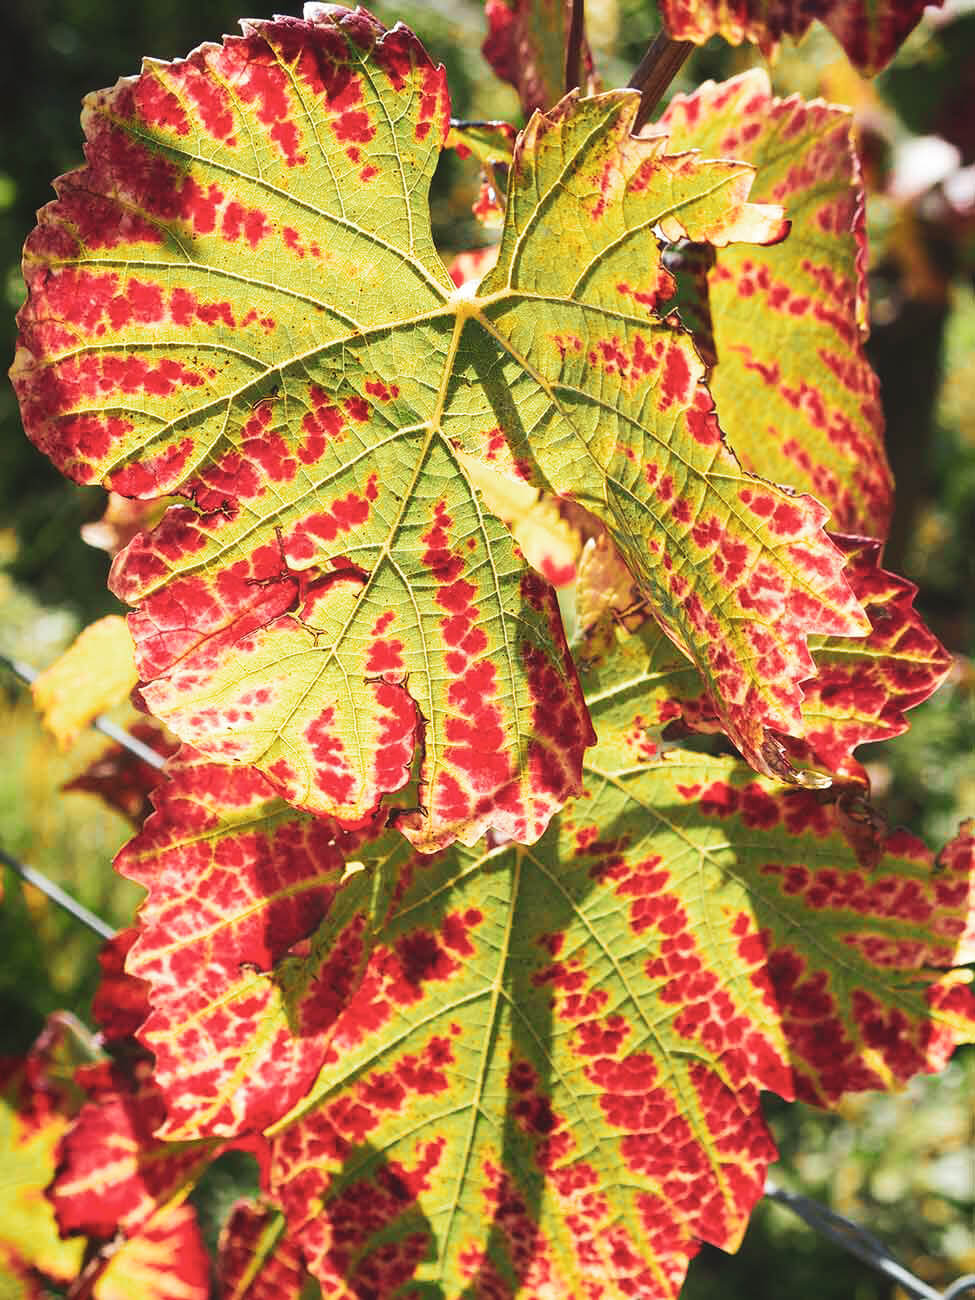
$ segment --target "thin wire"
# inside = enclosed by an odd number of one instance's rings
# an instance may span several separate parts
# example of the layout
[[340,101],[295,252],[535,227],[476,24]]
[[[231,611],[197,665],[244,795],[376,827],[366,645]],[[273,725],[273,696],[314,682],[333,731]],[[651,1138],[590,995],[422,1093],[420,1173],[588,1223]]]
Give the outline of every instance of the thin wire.
[[[93,728],[122,746],[141,760],[160,770],[165,768],[166,758],[142,742],[104,715],[99,715],[90,724]],[[40,674],[37,670],[22,661],[12,659],[4,655],[0,655],[0,663],[6,667],[27,685],[31,685]]]
[[860,1226],[811,1199],[785,1190],[771,1182],[767,1182],[764,1195],[788,1208],[821,1235],[833,1241],[874,1269],[890,1278],[910,1293],[925,1300],[959,1300],[965,1291],[975,1287],[975,1275],[960,1278],[944,1293],[933,1288],[901,1265],[882,1242]]
[[[8,866],[26,882],[34,886],[103,939],[112,939],[116,931],[44,874],[24,864],[0,848],[0,861]],[[129,751],[136,757],[157,769],[164,768],[166,761],[164,757],[103,715],[99,715],[90,724],[97,730]],[[0,654],[0,663],[7,668],[26,685],[31,685],[39,675],[39,671],[22,661]]]
[[103,939],[112,939],[117,932],[56,884],[41,873],[24,864],[0,848],[0,862],[9,867],[25,881],[37,888]]

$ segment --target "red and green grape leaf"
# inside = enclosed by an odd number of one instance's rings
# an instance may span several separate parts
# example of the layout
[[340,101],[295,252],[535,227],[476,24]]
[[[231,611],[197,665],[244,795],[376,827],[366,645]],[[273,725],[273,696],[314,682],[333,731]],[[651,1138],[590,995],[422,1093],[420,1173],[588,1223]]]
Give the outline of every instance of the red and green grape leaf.
[[300,1300],[308,1274],[302,1263],[300,1251],[287,1234],[285,1223],[280,1210],[241,1200],[234,1207],[221,1234],[217,1270],[220,1283],[219,1300]]
[[129,952],[138,935],[138,929],[134,926],[119,932],[104,944],[98,956],[101,977],[92,1002],[92,1015],[99,1027],[103,1041],[107,1043],[121,1043],[132,1039],[143,1024],[150,1011],[147,983],[125,971],[125,962]]
[[509,165],[512,159],[517,130],[514,126],[504,120],[476,121],[457,121],[452,118],[444,147],[455,149],[460,158],[474,157],[484,166]]
[[[929,698],[949,673],[953,660],[913,608],[915,585],[881,568],[881,544],[864,538],[832,537],[847,559],[847,576],[870,621],[871,633],[863,640],[832,637],[809,637],[817,675],[803,683],[801,741],[789,743],[796,759],[842,777],[856,778],[860,770],[852,752],[863,743],[889,739],[909,729],[904,713]],[[715,731],[719,725],[715,707],[701,676],[649,620],[631,635],[596,636],[597,650],[583,679],[598,734],[598,761],[612,761],[613,754],[624,753],[643,762],[657,753],[662,731],[678,723],[697,731]],[[585,657],[588,642],[583,642],[581,653]]]
[[[919,21],[929,0],[661,0],[660,13],[672,38],[702,43],[717,34],[734,45],[747,40],[758,44],[765,55],[772,55],[784,35],[800,39],[816,19],[825,24],[840,43],[853,63],[863,72],[871,75],[884,67]],[[936,6],[944,0],[934,0]]]
[[89,166],[62,179],[25,253],[31,292],[15,380],[34,439],[70,474],[138,496],[178,492],[194,504],[171,509],[154,532],[135,540],[115,562],[114,588],[141,609],[132,621],[145,700],[181,736],[225,760],[260,763],[291,801],[356,824],[368,819],[383,794],[403,787],[420,747],[428,807],[402,828],[428,848],[461,835],[473,842],[489,828],[532,839],[578,782],[582,750],[591,736],[551,593],[538,585],[459,468],[440,419],[464,313],[432,244],[426,193],[449,122],[445,79],[406,28],[386,32],[364,12],[318,10],[310,20],[246,25],[246,34],[172,64],[147,64],[143,73],[85,101]]
[[137,1236],[163,1207],[179,1200],[222,1146],[218,1142],[180,1143],[163,1141],[156,1135],[166,1115],[162,1095],[151,1076],[151,1065],[143,1059],[126,1064],[106,1063],[84,1067],[76,1075],[89,1097],[60,1143],[57,1167],[49,1193],[60,1231],[65,1235],[81,1235],[109,1241],[120,1231],[127,1239]]
[[[117,870],[150,891],[140,910],[138,939],[127,958],[127,972],[146,982],[151,1010],[138,1036],[155,1057],[155,1080],[167,1104],[157,1132],[167,1139],[236,1134],[264,1129],[304,1095],[320,1068],[334,1021],[361,977],[373,934],[366,917],[380,925],[399,864],[409,857],[409,845],[398,833],[373,841],[289,807],[256,769],[217,764],[184,748],[153,796],[157,811],[117,858]],[[349,858],[369,862],[369,868],[344,878]]]
[[3,1209],[0,1219],[0,1292],[14,1300],[39,1300],[43,1293],[36,1274],[62,1282],[70,1281],[80,1269],[83,1251],[82,1243],[60,1239],[51,1203],[43,1194],[54,1172],[57,1146],[70,1125],[76,1107],[73,1091],[61,1078],[65,1055],[78,1056],[72,1049],[70,1024],[63,1018],[53,1019],[25,1058],[0,1058],[0,1165],[2,1169]]
[[674,145],[742,159],[756,166],[754,197],[782,204],[792,224],[788,238],[776,247],[717,249],[707,279],[711,333],[704,343],[717,357],[708,379],[722,425],[746,470],[809,492],[831,509],[831,530],[885,538],[892,508],[892,484],[885,453],[878,382],[864,352],[866,314],[864,200],[848,111],[822,102],[772,98],[766,72],[757,68],[722,84],[706,83],[688,96],[676,96],[659,124]]
[[94,1300],[210,1300],[210,1262],[194,1210],[190,1205],[176,1205],[162,1210],[136,1235],[126,1240],[122,1247],[112,1255],[93,1289]]
[[[536,109],[545,111],[561,99],[567,87],[566,82],[566,48],[570,25],[570,5],[567,0],[484,0],[489,32],[482,46],[482,53],[497,76],[515,88],[526,118]],[[593,61],[584,33],[579,50],[579,66],[574,69],[573,85],[586,85],[593,77]]]
[[432,246],[426,193],[449,120],[444,78],[404,27],[387,33],[362,11],[310,8],[310,19],[245,25],[245,33],[172,64],[157,64],[86,101],[88,167],[62,178],[25,251],[29,293],[14,376],[29,433],[67,473],[141,497],[177,492],[188,499],[115,559],[113,589],[139,609],[131,618],[146,703],[181,737],[220,760],[259,765],[289,802],[358,826],[420,766],[420,808],[397,824],[423,850],[476,840],[489,829],[529,843],[578,785],[582,752],[593,739],[551,590],[529,571],[457,462],[458,448],[587,506],[608,524],[662,622],[706,674],[739,749],[763,772],[792,774],[771,734],[799,724],[799,681],[810,674],[805,634],[859,635],[865,628],[814,502],[746,477],[722,441],[690,337],[649,309],[666,283],[653,231],[716,244],[781,236],[779,210],[748,203],[749,166],[666,152],[662,141],[631,138],[636,92],[564,100],[552,117],[535,117],[515,151],[500,260],[477,292],[454,289]]
[[558,1295],[675,1295],[700,1240],[735,1248],[774,1152],[758,1107],[761,1088],[829,1106],[849,1091],[897,1087],[915,1073],[940,1069],[956,1043],[975,1037],[975,1005],[962,970],[951,970],[968,923],[973,867],[971,837],[935,869],[931,854],[904,832],[890,837],[874,870],[861,869],[838,824],[836,810],[812,791],[774,786],[736,760],[683,754],[652,767],[587,770],[588,795],[569,804],[537,845],[416,857],[411,881],[395,904],[362,984],[336,1026],[326,1064],[306,1101],[271,1132],[270,1190],[280,1201],[309,1267],[328,1290],[391,1296],[410,1281],[442,1284],[451,1294]]

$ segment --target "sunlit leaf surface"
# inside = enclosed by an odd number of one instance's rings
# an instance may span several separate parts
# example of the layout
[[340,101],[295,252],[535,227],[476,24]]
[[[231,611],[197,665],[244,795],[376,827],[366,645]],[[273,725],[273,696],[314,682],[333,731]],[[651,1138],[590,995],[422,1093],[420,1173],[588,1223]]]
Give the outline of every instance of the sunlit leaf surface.
[[448,125],[445,80],[405,28],[385,32],[362,12],[310,9],[311,20],[261,24],[175,64],[158,64],[86,102],[89,167],[64,178],[28,244],[25,266],[31,288],[14,375],[29,432],[68,473],[139,496],[178,491],[189,499],[115,560],[113,588],[140,609],[131,620],[147,704],[181,736],[219,759],[258,764],[291,803],[359,825],[420,766],[421,806],[398,824],[423,849],[476,840],[489,828],[529,843],[578,784],[581,754],[592,738],[551,590],[529,570],[459,464],[458,449],[586,506],[606,522],[663,623],[711,682],[727,730],[759,771],[792,775],[771,729],[788,733],[799,724],[798,681],[809,675],[807,632],[857,635],[865,628],[816,503],[745,477],[723,442],[690,337],[651,309],[668,284],[653,232],[717,244],[782,237],[779,210],[747,202],[752,173],[744,164],[667,154],[664,142],[629,136],[639,97],[632,91],[564,101],[550,117],[535,116],[515,151],[500,258],[477,292],[454,289],[431,244],[425,193]]
[[865,356],[866,312],[864,202],[848,110],[816,101],[773,99],[765,71],[756,69],[722,84],[706,83],[689,96],[677,95],[659,124],[675,145],[741,158],[756,166],[755,196],[782,204],[792,224],[788,239],[771,248],[721,248],[711,256],[707,282],[710,335],[704,343],[718,358],[708,382],[724,426],[746,469],[809,492],[830,508],[832,531],[886,537],[892,506],[892,483],[884,449],[882,413],[877,379]]
[[393,910],[369,971],[332,1037],[332,1052],[307,1104],[275,1137],[272,1182],[312,1269],[325,1284],[391,1295],[410,1279],[440,1280],[450,1294],[551,1295],[673,1296],[700,1239],[734,1247],[773,1153],[758,1106],[759,1089],[830,1105],[847,1091],[894,1086],[918,1071],[940,1069],[955,1042],[975,1034],[975,1008],[961,972],[937,974],[958,952],[972,867],[970,846],[934,874],[930,854],[903,832],[891,838],[873,870],[861,868],[838,823],[836,809],[814,792],[771,787],[738,762],[684,755],[653,768],[586,773],[591,796],[574,802],[535,848],[508,847],[483,856],[457,851],[430,864],[418,862],[409,888]]
[[[816,18],[824,23],[837,38],[852,61],[865,73],[875,73],[885,66],[902,42],[918,23],[928,0],[661,0],[660,11],[667,27],[674,38],[702,43],[717,34],[736,45],[745,40],[757,43],[766,55],[772,55],[782,36],[802,37]],[[935,0],[936,6],[944,0]]]
[[[848,558],[848,577],[872,624],[866,639],[809,638],[817,675],[803,684],[801,748],[804,761],[843,777],[860,771],[853,752],[862,743],[889,739],[905,732],[909,725],[904,713],[930,697],[951,670],[952,658],[913,608],[915,586],[881,568],[879,543],[837,536],[833,539]],[[610,634],[606,632],[603,608],[588,593],[585,562],[579,587],[583,624],[597,616],[604,618],[583,641],[579,654],[592,657],[584,677],[588,696],[599,702],[598,753],[610,761],[621,752],[641,761],[656,754],[661,734],[679,723],[695,732],[719,730],[717,711],[701,676],[647,618],[634,635],[616,634],[627,599],[617,594]],[[594,585],[605,595],[614,591],[605,581]],[[614,572],[606,561],[599,575]]]

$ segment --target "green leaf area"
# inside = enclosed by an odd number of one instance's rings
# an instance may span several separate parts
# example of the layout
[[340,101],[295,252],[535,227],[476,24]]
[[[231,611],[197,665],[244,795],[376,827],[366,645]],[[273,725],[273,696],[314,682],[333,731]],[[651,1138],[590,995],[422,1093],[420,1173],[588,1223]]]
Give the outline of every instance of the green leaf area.
[[568,100],[532,120],[515,147],[499,261],[476,290],[455,290],[432,244],[426,194],[449,124],[445,77],[402,25],[386,33],[367,13],[312,6],[306,19],[244,24],[244,34],[142,73],[86,100],[87,166],[62,178],[25,250],[26,303],[13,376],[30,436],[67,474],[141,498],[177,493],[186,499],[115,561],[113,590],[138,608],[131,621],[146,704],[181,737],[216,760],[256,765],[292,805],[334,817],[350,832],[369,823],[382,799],[401,791],[397,827],[425,852],[493,833],[530,844],[581,785],[582,752],[594,740],[551,590],[529,568],[463,468],[462,453],[585,506],[605,524],[668,635],[699,668],[723,727],[752,766],[769,776],[798,780],[776,734],[802,734],[800,683],[814,672],[805,636],[862,636],[868,627],[843,576],[843,558],[822,533],[826,507],[744,473],[723,439],[690,335],[654,307],[674,294],[659,243],[680,238],[711,244],[782,238],[781,210],[748,203],[752,167],[668,150],[664,137],[633,139],[634,91]]

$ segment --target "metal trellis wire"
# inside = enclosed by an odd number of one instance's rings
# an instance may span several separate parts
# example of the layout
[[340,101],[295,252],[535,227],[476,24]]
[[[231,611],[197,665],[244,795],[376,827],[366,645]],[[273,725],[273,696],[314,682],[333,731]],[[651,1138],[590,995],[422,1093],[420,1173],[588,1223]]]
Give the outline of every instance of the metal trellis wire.
[[765,1189],[766,1197],[786,1207],[825,1238],[841,1246],[849,1253],[895,1282],[910,1294],[922,1300],[959,1300],[968,1295],[975,1296],[975,1273],[958,1278],[944,1293],[932,1287],[900,1264],[883,1243],[861,1226],[821,1204],[802,1195],[790,1192],[768,1180]]

